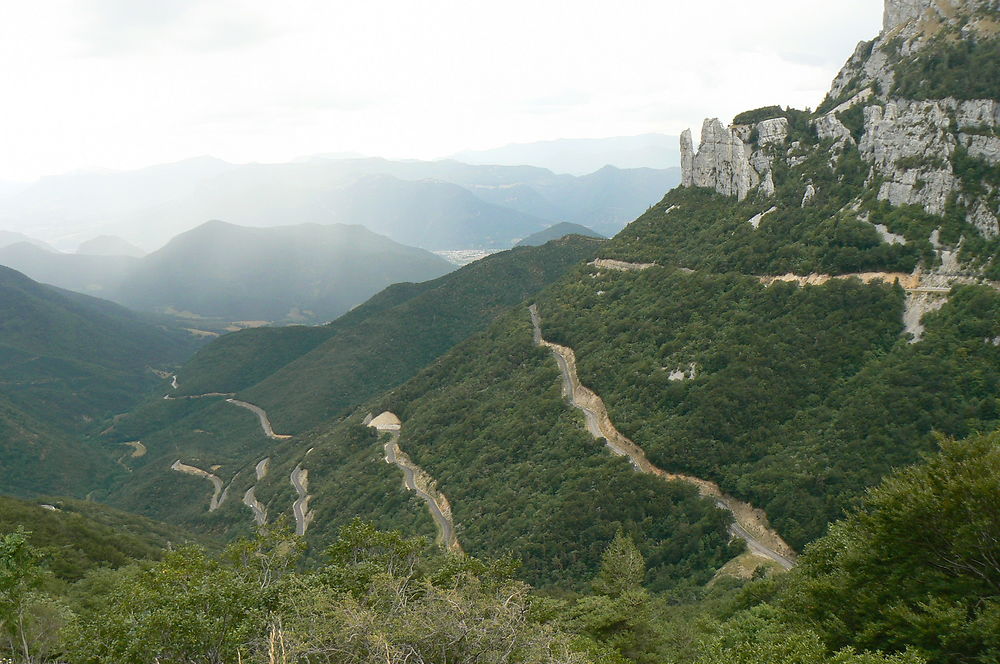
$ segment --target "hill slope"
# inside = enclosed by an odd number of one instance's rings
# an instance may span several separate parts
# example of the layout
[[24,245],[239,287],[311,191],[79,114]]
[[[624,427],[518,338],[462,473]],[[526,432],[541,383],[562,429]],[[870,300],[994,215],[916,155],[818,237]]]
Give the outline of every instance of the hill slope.
[[419,281],[439,276],[454,269],[448,262],[428,252],[396,243],[358,226],[308,224],[273,228],[246,228],[214,220],[177,237],[166,246],[143,259],[120,289],[119,300],[130,307],[148,310],[173,309],[233,319],[296,320],[332,319],[389,285],[401,281]]
[[332,319],[394,282],[428,280],[454,269],[454,265],[426,251],[404,246],[357,226],[307,224],[269,228],[247,228],[213,220],[178,236],[160,250],[143,257],[51,253],[24,243],[0,248],[0,263],[22,271],[37,280],[71,290],[100,296],[141,311],[184,312],[202,317],[230,320],[313,322]]
[[[151,400],[115,425],[107,437],[109,442],[142,439],[149,452],[143,458],[128,461],[137,471],[112,497],[116,504],[166,518],[205,519],[202,497],[209,484],[192,479],[190,492],[172,491],[176,475],[166,472],[179,455],[188,463],[205,467],[222,464],[221,477],[229,478],[243,471],[242,483],[258,461],[271,454],[275,464],[289,460],[288,448],[299,443],[275,442],[264,436],[257,420],[217,397],[200,399],[184,398],[207,393],[234,393],[240,399],[264,408],[277,433],[298,435],[341,416],[372,396],[398,385],[465,338],[596,251],[599,241],[573,236],[541,247],[516,249],[494,255],[427,283],[394,285],[330,325],[317,328],[296,327],[247,330],[225,336],[211,343],[178,372],[179,389],[168,395],[176,398]],[[244,527],[249,521],[243,507],[226,505],[211,517],[212,527],[224,527],[227,519]],[[272,495],[261,487],[262,500]]]
[[157,560],[167,549],[193,542],[202,543],[206,541],[181,529],[95,503],[63,498],[46,498],[37,502],[29,502],[0,495],[0,533],[9,533],[21,527],[30,533],[29,541],[43,557],[47,568],[60,580],[72,582],[77,580],[89,570],[99,567],[116,568],[137,560]]
[[[1000,426],[1000,299],[995,278],[1000,235],[993,222],[999,151],[992,149],[1000,116],[996,97],[966,101],[927,98],[940,82],[962,80],[962,59],[946,57],[959,33],[985,53],[997,44],[977,3],[969,2],[954,16],[941,16],[930,5],[898,11],[880,39],[860,50],[838,82],[883,78],[882,83],[818,114],[769,107],[741,114],[731,128],[707,120],[698,152],[687,134],[683,139],[684,183],[605,246],[597,263],[573,271],[537,296],[547,339],[575,349],[580,380],[605,400],[612,422],[664,470],[717,481],[724,490],[764,510],[781,534],[798,548],[819,535],[841,511],[894,467],[909,463],[934,447],[935,433],[959,436]],[[460,539],[470,551],[496,551],[514,542],[539,575],[558,575],[556,562],[534,557],[551,535],[572,551],[571,535],[527,511],[561,490],[557,464],[530,473],[532,484],[521,488],[515,513],[506,509],[515,478],[492,479],[524,458],[566,445],[573,435],[569,427],[540,438],[541,422],[529,413],[543,383],[531,383],[523,311],[499,322],[369,408],[394,410],[404,420],[400,445],[451,500]],[[945,57],[949,68],[924,68],[920,100],[902,98],[916,62],[939,63]],[[646,524],[629,525],[647,553],[660,546]]]
[[516,246],[538,246],[550,241],[573,234],[604,239],[603,237],[586,227],[575,224],[563,222],[564,223],[555,224],[544,230],[527,237],[518,242]]
[[[573,398],[601,398],[611,423],[664,472],[656,476],[637,473],[592,436],[593,422],[563,400],[563,365],[533,338],[526,302],[495,319],[485,330],[456,345],[406,382],[362,404],[345,420],[327,419],[277,445],[201,446],[202,463],[226,454],[248,478],[252,455],[270,454],[270,474],[253,486],[268,507],[287,512],[291,502],[314,540],[324,542],[333,526],[357,514],[424,533],[434,532],[423,503],[399,489],[398,468],[384,462],[385,443],[394,442],[442,499],[463,549],[482,556],[512,552],[525,562],[522,574],[535,582],[574,586],[593,573],[601,551],[619,528],[631,534],[649,561],[649,582],[659,589],[704,581],[742,545],[728,543],[729,516],[697,493],[708,482],[758,509],[796,549],[810,542],[883,475],[933,449],[936,433],[959,436],[1000,426],[1000,298],[996,278],[999,235],[992,222],[1000,150],[992,150],[1000,117],[997,99],[900,98],[909,69],[926,57],[922,91],[961,76],[963,59],[942,58],[960,37],[977,43],[974,50],[993,48],[987,15],[971,0],[953,15],[938,15],[937,4],[891,2],[886,34],[860,50],[840,80],[882,80],[843,105],[813,113],[772,107],[742,113],[731,128],[709,119],[696,152],[689,133],[682,137],[683,183],[600,249],[599,260],[577,266],[532,298],[541,315],[544,339],[572,349],[581,388]],[[378,440],[365,421],[384,410],[397,414],[402,423],[398,438]],[[213,407],[197,403],[183,427],[217,432],[223,421],[207,417]],[[382,312],[422,290],[408,287],[379,300]],[[311,405],[282,425],[292,428],[317,408]],[[210,517],[248,519],[248,510]],[[148,496],[163,494],[150,478]]]
[[132,407],[159,379],[149,370],[182,361],[197,348],[190,335],[158,326],[118,305],[39,284],[10,269],[0,267],[0,363],[4,369],[0,389],[0,424],[6,433],[1,437],[2,491],[22,494],[55,493],[81,494],[106,480],[114,467],[112,456],[83,442],[79,436],[96,422]]

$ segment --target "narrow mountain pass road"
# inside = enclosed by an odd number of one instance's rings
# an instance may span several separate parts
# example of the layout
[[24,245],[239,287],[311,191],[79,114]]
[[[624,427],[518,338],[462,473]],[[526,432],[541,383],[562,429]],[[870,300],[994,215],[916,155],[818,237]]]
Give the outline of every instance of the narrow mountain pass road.
[[214,392],[212,393],[208,393],[196,395],[184,395],[178,396],[166,395],[162,398],[165,400],[180,400],[199,399],[217,397],[230,397],[234,396],[234,393],[220,393]]
[[425,502],[437,528],[440,542],[447,550],[462,554],[462,548],[455,532],[451,506],[446,497],[434,487],[434,482],[424,470],[415,464],[399,447],[400,431],[398,425],[394,428],[376,428],[380,431],[389,433],[391,438],[384,444],[385,462],[395,465],[402,470],[405,488],[413,492]]
[[214,474],[196,467],[187,464],[183,464],[180,460],[176,460],[170,467],[172,470],[199,477],[209,480],[212,484],[214,489],[212,497],[210,501],[209,512],[214,511],[220,507],[225,501],[227,494],[227,490],[224,490],[224,485],[223,480]]
[[261,526],[267,524],[267,512],[265,507],[256,499],[255,494],[256,486],[252,486],[245,492],[242,503],[250,508],[253,512],[256,525]]
[[[257,416],[263,433],[272,440],[287,440],[293,436],[275,433],[265,410],[254,404],[236,399],[234,393],[211,392],[206,394],[174,396],[169,394],[162,397],[166,400],[200,399],[218,397],[225,397],[226,402],[251,411]],[[304,535],[313,517],[313,513],[308,510],[308,503],[312,497],[306,494],[307,472],[297,466],[290,479],[298,494],[298,498],[293,505],[297,534]],[[215,511],[226,499],[229,487],[225,487],[222,479],[207,471],[177,461],[171,466],[172,470],[205,478],[211,481],[215,490],[210,503],[209,511]],[[256,484],[244,493],[242,503],[253,511],[255,523],[259,526],[267,523],[267,510],[255,497]],[[267,457],[256,463],[255,472],[257,482],[267,476],[271,457]],[[141,456],[146,451],[144,446],[138,443],[125,443],[134,447],[133,457]],[[171,378],[171,389],[178,389],[177,378],[175,374]],[[121,465],[131,472],[120,460]]]
[[270,457],[266,457],[256,464],[255,469],[256,478],[258,481],[264,479],[269,471]]
[[302,468],[300,464],[295,467],[290,476],[290,480],[298,495],[297,499],[293,505],[293,512],[296,524],[296,534],[300,536],[304,536],[315,514],[309,510],[308,504],[312,497],[308,493],[308,470]]
[[284,435],[275,433],[265,410],[253,404],[233,398],[227,398],[226,402],[249,410],[256,414],[260,422],[261,428],[266,436],[274,440],[285,440],[293,437],[290,435]]
[[745,540],[749,549],[754,553],[775,561],[785,569],[789,569],[795,565],[795,552],[769,525],[765,514],[752,506],[727,495],[714,483],[691,476],[666,472],[652,464],[641,447],[618,431],[611,421],[603,400],[595,393],[580,383],[576,368],[576,358],[573,350],[544,340],[541,330],[541,321],[537,306],[533,304],[529,308],[533,329],[533,337],[536,345],[549,348],[553,352],[562,375],[563,393],[571,405],[584,412],[587,430],[597,439],[603,439],[608,448],[615,454],[628,457],[634,468],[640,472],[657,476],[670,481],[683,481],[695,485],[702,496],[712,498],[719,507],[733,513],[734,521],[730,528],[730,534]]

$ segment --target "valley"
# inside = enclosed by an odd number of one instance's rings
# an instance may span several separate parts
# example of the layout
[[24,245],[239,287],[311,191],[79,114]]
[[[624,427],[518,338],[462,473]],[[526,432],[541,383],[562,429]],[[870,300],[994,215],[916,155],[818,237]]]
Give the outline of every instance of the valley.
[[[206,157],[136,170],[76,172],[0,189],[0,307],[0,664],[376,664],[995,664],[1000,647],[1000,8],[988,0],[883,0],[882,30],[855,48],[818,107],[762,106],[679,133],[679,169],[662,153],[662,135],[543,142],[455,153],[471,162],[327,154],[242,164]],[[324,85],[343,93],[261,101],[239,124],[215,114],[201,126],[250,148],[257,133],[289,123],[318,146],[315,128],[291,111],[312,105],[364,139],[382,104],[378,84],[393,88],[393,122],[381,122],[377,134],[400,155],[410,132],[431,143],[439,123],[476,135],[476,121],[527,136],[545,116],[585,133],[588,107],[608,122],[678,122],[701,78],[725,82],[713,104],[744,98],[763,70],[797,91],[828,56],[815,35],[788,27],[820,22],[831,44],[861,15],[845,5],[785,11],[762,5],[712,15],[713,59],[691,23],[705,8],[671,7],[682,33],[655,7],[616,6],[590,27],[600,2],[552,24],[543,7],[527,23],[512,7],[463,27],[463,56],[443,67],[418,39],[448,45],[455,15],[484,18],[482,7],[412,10],[401,3],[362,31],[350,12],[307,11],[319,34],[285,7],[286,28],[236,36],[194,31],[208,16],[235,17],[228,8],[109,14],[106,21],[163,23],[159,31],[140,26],[90,59],[112,64],[131,48],[144,73],[186,48],[206,67],[251,55],[241,38],[262,49],[328,52],[321,45],[363,33],[377,50],[356,52],[374,73],[385,59],[398,65],[361,100],[338,66],[324,67]],[[589,62],[576,32],[603,47],[587,81],[615,72],[615,104],[594,89],[574,100],[574,71]],[[446,89],[454,77],[469,93],[446,111],[413,103],[410,86]],[[463,105],[534,80],[531,96],[473,114]],[[632,48],[687,83],[675,90],[626,57]],[[262,96],[280,79],[302,80],[274,59],[274,69],[250,70]],[[513,78],[461,69],[483,50]],[[614,14],[629,19],[628,48],[610,34]],[[394,35],[397,15],[432,17],[435,30],[414,19]],[[677,43],[700,56],[678,59]]]

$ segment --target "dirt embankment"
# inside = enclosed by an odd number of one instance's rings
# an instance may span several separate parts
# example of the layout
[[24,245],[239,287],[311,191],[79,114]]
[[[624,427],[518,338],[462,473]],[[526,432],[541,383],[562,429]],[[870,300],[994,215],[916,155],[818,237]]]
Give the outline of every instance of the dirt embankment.
[[293,512],[296,524],[296,534],[300,536],[304,536],[314,517],[314,512],[309,510],[309,502],[313,496],[308,494],[308,470],[302,468],[301,465],[297,465],[290,475],[290,480],[297,493],[298,497],[293,506]]
[[242,503],[250,508],[254,515],[255,525],[262,526],[267,523],[267,511],[264,505],[258,501],[255,495],[256,486],[252,486],[245,492]]
[[596,259],[588,264],[598,268],[619,271],[641,271],[658,266],[654,263],[633,263],[611,259]]
[[611,421],[603,400],[591,390],[580,383],[576,367],[575,351],[567,347],[545,341],[541,333],[541,322],[536,304],[529,308],[533,325],[535,343],[553,350],[563,376],[563,389],[571,404],[584,412],[590,432],[597,438],[603,438],[613,453],[627,457],[638,471],[657,476],[669,481],[682,481],[695,485],[701,495],[713,499],[716,504],[732,513],[736,522],[731,530],[734,535],[746,540],[751,551],[774,560],[786,568],[794,566],[795,552],[770,525],[764,512],[723,493],[717,484],[692,476],[664,471],[651,463],[641,447],[618,431]]
[[376,418],[366,418],[367,425],[383,433],[389,433],[389,439],[384,445],[385,459],[386,463],[393,464],[400,468],[403,473],[404,486],[425,501],[437,528],[442,546],[452,552],[461,553],[462,549],[456,534],[451,506],[446,496],[437,489],[436,483],[431,476],[413,462],[399,446],[401,422],[395,414],[386,411]]

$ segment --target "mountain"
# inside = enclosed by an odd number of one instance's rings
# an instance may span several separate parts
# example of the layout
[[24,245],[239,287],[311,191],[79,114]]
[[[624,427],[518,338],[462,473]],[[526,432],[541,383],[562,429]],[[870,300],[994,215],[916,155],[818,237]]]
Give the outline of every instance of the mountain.
[[99,226],[122,215],[152,206],[164,204],[187,195],[203,182],[232,168],[232,164],[210,157],[200,157],[173,163],[153,166],[133,171],[113,171],[79,172],[44,178],[3,199],[0,205],[0,223],[8,227],[27,229],[51,238],[64,238],[87,232],[91,237]]
[[625,170],[607,166],[591,174],[575,178],[564,176],[531,186],[473,186],[472,191],[485,200],[543,218],[580,224],[591,228],[597,232],[611,236],[662,198],[663,193],[680,183],[681,174],[678,168],[658,170],[644,168]]
[[56,250],[44,242],[30,237],[22,233],[0,230],[0,248],[20,243],[27,243],[35,246],[50,252],[55,252]]
[[[210,343],[177,372],[178,389],[167,391],[171,399],[153,398],[114,425],[105,435],[109,443],[141,439],[149,452],[135,463],[135,472],[109,498],[119,506],[168,519],[211,527],[245,528],[250,522],[244,507],[235,500],[209,515],[204,510],[205,481],[194,481],[180,493],[171,489],[177,474],[163,471],[179,456],[187,463],[203,467],[220,465],[219,477],[239,479],[237,489],[244,492],[253,473],[247,474],[265,455],[273,458],[273,481],[261,482],[256,494],[275,514],[289,507],[279,469],[294,458],[287,440],[271,451],[275,441],[264,436],[257,419],[217,397],[189,398],[208,393],[235,393],[235,397],[264,409],[274,430],[283,434],[307,434],[315,425],[323,428],[379,393],[397,386],[511,307],[595,253],[601,241],[580,237],[571,237],[539,247],[525,247],[497,253],[432,281],[416,284],[395,284],[329,325],[318,327],[259,328],[226,335]],[[399,496],[394,489],[383,499],[398,504]],[[365,496],[372,487],[354,485]]]
[[306,224],[274,228],[248,228],[213,220],[181,235],[145,258],[120,288],[118,299],[127,306],[144,310],[174,310],[238,320],[323,320],[338,316],[390,284],[405,281],[420,281],[450,272],[455,267],[435,254],[395,243],[360,226]]
[[[267,403],[292,439],[199,447],[201,463],[228,463],[227,479],[267,456],[276,479],[257,488],[284,512],[293,495],[284,478],[307,471],[312,525],[297,511],[315,542],[328,541],[333,527],[356,514],[430,535],[446,511],[464,551],[487,557],[512,552],[523,561],[522,577],[537,584],[579,588],[599,568],[601,553],[620,529],[628,533],[648,560],[647,585],[661,590],[705,582],[744,545],[730,531],[784,567],[883,476],[934,451],[939,434],[956,438],[1000,427],[1000,320],[998,207],[1000,94],[973,75],[996,46],[990,12],[971,0],[945,13],[937,4],[889,1],[884,35],[857,50],[818,112],[768,107],[739,114],[730,126],[708,119],[697,150],[689,131],[681,137],[683,183],[598,249],[597,260],[568,269],[562,277],[440,356],[409,379],[349,410],[327,411],[296,394],[294,378],[312,370],[308,353],[323,341],[301,335],[281,389],[240,392],[249,401],[284,392],[284,399]],[[441,499],[433,518],[403,492],[367,417],[391,410],[402,422],[396,445]],[[218,432],[233,413],[198,402],[182,427]],[[413,328],[422,339],[436,330]]]
[[430,279],[455,269],[453,265],[429,252],[401,245],[358,226],[308,224],[273,228],[247,228],[213,220],[175,238],[163,248],[144,257],[51,253],[23,243],[0,249],[0,262],[46,283],[107,298],[133,309],[230,320],[301,322],[332,319],[394,282]]
[[[579,199],[591,185],[587,181],[535,167],[472,165],[451,161],[390,161],[376,158],[314,159],[283,164],[230,165],[207,157],[130,172],[81,173],[43,179],[18,194],[0,200],[0,219],[13,229],[30,230],[62,244],[77,243],[99,234],[119,236],[142,247],[156,247],[210,219],[221,219],[240,225],[266,227],[300,223],[363,223],[397,241],[427,248],[474,249],[509,248],[514,240],[559,221],[606,224],[611,234],[659,199],[680,178],[672,171],[624,170],[612,187],[622,187],[621,195],[609,190],[581,205]],[[433,231],[426,239],[417,234],[422,230]]]
[[355,223],[407,244],[433,250],[452,250],[468,248],[497,249],[509,248],[520,238],[543,228],[545,224],[542,219],[485,202],[463,187],[442,181],[404,181],[388,175],[371,175],[363,178],[350,186],[333,190],[320,198],[321,205],[331,213],[331,218],[346,223]]
[[565,223],[555,224],[544,230],[527,237],[517,243],[517,246],[540,246],[552,240],[559,239],[568,235],[580,235],[586,237],[590,237],[604,239],[603,237],[586,227],[575,224]]
[[0,248],[0,264],[23,273],[40,282],[66,289],[108,299],[117,300],[121,285],[137,267],[139,259],[133,256],[121,255],[103,255],[71,254],[49,251],[33,244],[22,242]]
[[131,408],[159,380],[150,369],[182,362],[195,350],[197,343],[188,333],[169,329],[111,303],[40,284],[9,268],[0,268],[0,359],[4,375],[0,388],[0,442],[1,492],[28,495],[56,492],[80,496],[105,482],[115,471],[113,455],[82,440],[96,423]]
[[665,169],[679,166],[679,155],[677,149],[677,137],[658,134],[644,134],[636,136],[589,139],[563,139],[530,143],[513,144],[493,149],[461,152],[452,156],[454,160],[472,164],[529,165],[544,168],[554,172],[581,175],[589,174],[609,165],[622,169],[635,169],[642,168]]
[[[1000,91],[997,87],[998,11],[994,1],[887,0],[883,33],[858,48],[817,112],[767,106],[738,114],[731,125],[707,119],[697,150],[690,132],[681,135],[683,182],[608,242],[572,237],[496,255],[429,284],[402,284],[384,291],[329,327],[241,333],[220,340],[179,371],[177,380],[104,431],[106,448],[141,433],[148,453],[128,461],[132,473],[102,497],[227,536],[287,520],[322,559],[311,577],[290,571],[297,561],[277,527],[218,562],[189,550],[106,594],[110,612],[85,617],[86,661],[219,652],[219,613],[234,625],[227,652],[239,659],[250,634],[273,653],[286,632],[298,653],[351,654],[358,662],[456,652],[455,662],[507,648],[498,660],[632,662],[859,664],[986,664],[998,660],[1000,525],[1000,228]],[[581,243],[591,245],[546,275],[531,260]],[[327,377],[334,388],[314,402],[308,395]],[[506,276],[520,275],[522,290],[506,295]],[[420,554],[432,537],[441,545],[431,561]],[[472,334],[437,341],[467,322]],[[325,400],[339,398],[343,408],[322,413]],[[199,392],[218,385],[239,395]],[[513,573],[542,592],[509,582]],[[253,393],[282,372],[285,380]]]
[[146,252],[125,240],[119,237],[114,236],[102,235],[87,241],[80,244],[76,251],[77,254],[101,256],[129,256],[138,258],[144,256]]

